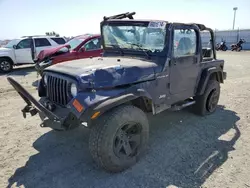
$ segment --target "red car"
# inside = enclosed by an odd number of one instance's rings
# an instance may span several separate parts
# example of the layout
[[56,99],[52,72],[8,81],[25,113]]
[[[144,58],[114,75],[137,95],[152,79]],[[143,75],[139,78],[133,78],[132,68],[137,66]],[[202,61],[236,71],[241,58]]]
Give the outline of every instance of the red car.
[[101,38],[100,34],[84,34],[86,35],[82,35],[75,37],[64,44],[53,48],[46,49],[40,52],[38,56],[37,55],[36,63],[35,67],[39,74],[41,75],[44,68],[45,68],[54,64],[55,64],[71,60],[73,60],[85,58],[102,56],[102,52],[103,52],[101,45]]

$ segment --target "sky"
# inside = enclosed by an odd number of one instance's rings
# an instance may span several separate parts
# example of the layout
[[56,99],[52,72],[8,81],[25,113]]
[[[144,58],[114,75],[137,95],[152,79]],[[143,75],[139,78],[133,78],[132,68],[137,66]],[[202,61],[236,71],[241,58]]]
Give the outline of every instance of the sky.
[[232,29],[234,12],[232,7],[238,7],[236,17],[235,28],[250,28],[250,0],[126,0],[122,1],[114,0],[0,0],[0,40],[17,38],[26,35],[43,35],[45,32],[54,31],[58,33],[62,36],[74,36],[86,33],[100,33],[100,22],[102,21],[103,17],[126,12],[136,12],[135,18],[142,19],[153,19],[164,20],[172,22],[193,22],[205,24],[208,27],[221,30],[224,29]]

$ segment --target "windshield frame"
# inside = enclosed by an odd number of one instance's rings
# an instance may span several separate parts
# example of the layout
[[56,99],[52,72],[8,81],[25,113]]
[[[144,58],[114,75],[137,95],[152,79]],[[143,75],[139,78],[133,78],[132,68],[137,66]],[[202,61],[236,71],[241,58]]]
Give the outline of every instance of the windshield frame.
[[[119,47],[115,48],[116,47],[110,47],[107,45],[106,44],[104,38],[104,26],[140,26],[145,27],[147,28],[150,23],[155,22],[161,22],[165,23],[164,28],[165,32],[164,43],[163,48],[159,51],[152,51],[148,50],[148,53],[149,51],[151,55],[161,54],[166,52],[166,50],[168,39],[168,32],[167,27],[168,29],[168,24],[166,21],[158,20],[145,20],[147,21],[141,20],[109,20],[107,21],[103,21],[101,24],[101,35],[103,39],[102,42],[102,44],[104,51],[113,51],[111,52],[117,51],[115,52],[119,51]],[[128,47],[130,48],[124,48],[120,47],[120,50],[121,48],[123,52],[136,54],[141,53],[145,54],[145,51],[143,51],[148,49],[141,50],[143,49]]]

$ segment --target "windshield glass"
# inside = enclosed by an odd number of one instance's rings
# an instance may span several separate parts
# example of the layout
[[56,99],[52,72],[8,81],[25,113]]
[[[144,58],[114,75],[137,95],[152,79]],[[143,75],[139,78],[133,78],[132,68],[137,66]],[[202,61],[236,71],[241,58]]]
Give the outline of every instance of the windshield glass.
[[17,43],[21,40],[17,39],[13,39],[15,40],[12,40],[5,45],[4,47],[7,48],[13,48],[13,45],[17,45]]
[[70,40],[65,44],[69,44],[72,50],[73,49],[74,49],[84,41],[85,39],[78,38],[74,38]]
[[136,23],[130,22],[132,23],[126,23],[126,25],[122,24],[124,23],[116,24],[118,23],[106,25],[103,26],[103,33],[104,43],[105,47],[122,48],[126,49],[145,50],[149,50],[153,52],[161,52],[164,48],[166,31],[165,26],[166,28],[166,22],[156,22]]

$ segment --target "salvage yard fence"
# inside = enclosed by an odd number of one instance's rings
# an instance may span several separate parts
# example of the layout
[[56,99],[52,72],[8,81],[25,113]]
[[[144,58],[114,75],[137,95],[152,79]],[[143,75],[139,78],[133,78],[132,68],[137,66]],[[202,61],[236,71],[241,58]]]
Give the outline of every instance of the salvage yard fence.
[[[236,44],[241,38],[245,40],[245,42],[242,46],[244,51],[245,50],[250,50],[250,29],[246,29],[228,30],[216,30],[215,28],[214,32],[215,36],[215,42],[216,44],[221,42],[223,39],[223,41],[225,40],[227,46],[230,51],[230,48],[231,44]],[[202,35],[202,40],[203,46],[206,46],[208,44],[210,37],[209,33],[205,32],[203,32]]]

